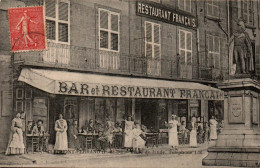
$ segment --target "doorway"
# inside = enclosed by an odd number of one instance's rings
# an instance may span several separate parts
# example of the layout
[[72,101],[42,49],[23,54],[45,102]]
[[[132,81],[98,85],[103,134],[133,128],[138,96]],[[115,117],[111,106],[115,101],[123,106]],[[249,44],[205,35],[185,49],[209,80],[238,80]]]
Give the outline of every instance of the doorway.
[[141,106],[141,123],[146,126],[149,130],[154,131],[158,130],[158,126],[157,103],[155,100],[151,100],[151,99],[149,100],[142,100],[140,104]]

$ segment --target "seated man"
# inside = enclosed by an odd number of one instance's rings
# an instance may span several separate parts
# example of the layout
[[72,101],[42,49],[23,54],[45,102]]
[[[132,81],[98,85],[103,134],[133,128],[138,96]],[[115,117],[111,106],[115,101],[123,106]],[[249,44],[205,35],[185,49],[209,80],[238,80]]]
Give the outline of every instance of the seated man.
[[108,141],[106,136],[104,135],[102,131],[99,131],[98,133],[98,137],[96,140],[95,138],[94,145],[97,151],[100,151],[105,153],[105,152],[107,148]]
[[68,142],[69,148],[73,148],[79,150],[80,150],[80,145],[78,135],[79,132],[78,127],[78,121],[76,120],[74,120],[72,125],[69,128],[68,136],[69,140]]
[[32,131],[33,135],[37,135],[42,136],[44,135],[45,131],[43,124],[43,121],[42,120],[38,120],[36,125],[34,126]]
[[45,141],[44,136],[45,130],[43,125],[43,121],[42,120],[38,120],[36,125],[33,127],[32,132],[33,135],[36,135],[40,137],[39,140],[39,150],[42,151],[43,149],[44,143]]

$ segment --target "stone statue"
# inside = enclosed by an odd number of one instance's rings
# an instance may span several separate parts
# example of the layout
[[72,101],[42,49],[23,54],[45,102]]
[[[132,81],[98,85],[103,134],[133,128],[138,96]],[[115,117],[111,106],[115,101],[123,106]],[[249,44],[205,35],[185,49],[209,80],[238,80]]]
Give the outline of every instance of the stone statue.
[[238,23],[238,30],[234,33],[230,39],[229,44],[229,54],[233,61],[230,63],[232,64],[231,69],[231,74],[248,74],[253,72],[254,70],[253,52],[252,45],[250,38],[247,32],[246,33],[246,28],[244,22],[241,20],[239,20]]

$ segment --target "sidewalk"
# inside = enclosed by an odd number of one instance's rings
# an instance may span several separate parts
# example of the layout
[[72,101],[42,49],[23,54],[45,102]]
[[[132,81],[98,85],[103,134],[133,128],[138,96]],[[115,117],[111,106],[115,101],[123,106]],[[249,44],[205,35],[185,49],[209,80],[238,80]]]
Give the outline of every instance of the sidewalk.
[[71,153],[64,155],[56,155],[48,153],[32,153],[21,155],[11,156],[7,156],[3,154],[0,154],[0,167],[4,165],[25,165],[42,164],[40,165],[46,164],[63,163],[70,162],[74,162],[91,159],[109,158],[124,157],[144,157],[149,155],[172,154],[199,154],[203,153],[207,151],[208,146],[212,146],[214,144],[199,144],[197,148],[191,148],[187,145],[183,146],[179,146],[178,151],[173,150],[173,149],[166,145],[161,146],[157,147],[153,147],[145,148],[143,153],[142,154],[138,154],[127,152],[124,150],[118,150],[112,153],[93,153],[95,152],[87,153],[77,153],[71,154]]

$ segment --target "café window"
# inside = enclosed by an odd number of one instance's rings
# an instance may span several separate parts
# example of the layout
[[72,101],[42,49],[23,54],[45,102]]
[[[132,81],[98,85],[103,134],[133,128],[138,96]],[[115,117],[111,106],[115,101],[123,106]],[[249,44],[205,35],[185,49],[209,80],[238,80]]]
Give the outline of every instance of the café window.
[[118,13],[112,12],[108,10],[102,9],[99,8],[98,13],[99,11],[99,48],[103,50],[114,51],[119,51],[119,47],[120,45],[119,41],[120,37],[120,14]]
[[209,67],[218,68],[220,67],[220,37],[211,35],[208,35],[207,39],[208,41],[207,40],[208,45],[207,43],[208,59],[208,65]]
[[241,13],[244,20],[246,24],[253,26],[254,24],[254,8],[253,1],[249,0],[241,0]]
[[78,105],[77,98],[73,97],[66,97],[64,101],[64,117],[68,122],[69,125],[72,124],[73,120],[78,120]]
[[191,12],[191,0],[178,0],[178,9],[188,12]]
[[145,55],[147,59],[148,68],[147,71],[148,74],[159,75],[160,75],[161,63],[160,61],[161,57],[161,38],[160,25],[155,23],[146,21],[145,24]]
[[16,89],[16,93],[15,100],[16,98],[15,105],[15,110],[18,112],[25,112],[26,114],[27,120],[30,119],[32,119],[32,101],[33,97],[32,94],[32,90],[28,88],[18,88]]
[[45,0],[44,3],[45,7],[46,23],[47,39],[54,42],[68,44],[70,39],[69,35],[70,19],[70,4],[68,0]]
[[185,64],[190,65],[192,64],[192,33],[188,31],[184,30],[181,30],[180,28],[179,33],[179,40],[178,38],[179,46],[180,62],[181,64]]
[[215,17],[219,17],[219,1],[217,0],[208,0],[206,3],[207,11],[207,15],[210,16]]

